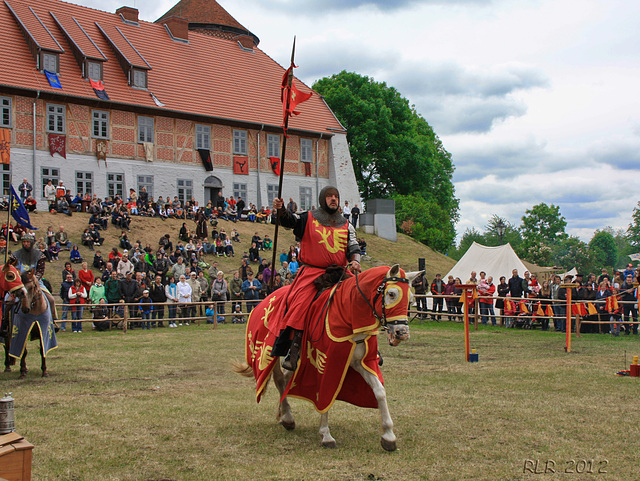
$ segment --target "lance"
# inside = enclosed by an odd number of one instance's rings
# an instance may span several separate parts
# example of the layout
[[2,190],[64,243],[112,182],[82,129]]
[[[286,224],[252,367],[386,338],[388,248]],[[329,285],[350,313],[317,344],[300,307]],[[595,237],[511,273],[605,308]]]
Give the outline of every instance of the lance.
[[[4,264],[6,265],[8,259],[9,241],[9,228],[11,216],[12,207],[13,203],[13,194],[11,190],[9,192],[8,212],[6,227],[6,242],[5,255]],[[9,180],[10,180],[10,190],[12,185],[12,172],[10,168]]]
[[[282,198],[282,190],[283,184],[285,156],[287,140],[287,132],[290,113],[291,92],[292,88],[295,50],[295,35],[294,37],[291,58],[291,62],[289,67],[285,90],[286,98],[283,98],[284,110],[284,118],[283,131],[284,135],[280,159],[280,171],[277,198]],[[272,259],[271,268],[271,275],[269,283],[269,289],[272,290],[275,277],[278,235],[280,222],[279,215],[275,212],[276,220],[274,234]]]

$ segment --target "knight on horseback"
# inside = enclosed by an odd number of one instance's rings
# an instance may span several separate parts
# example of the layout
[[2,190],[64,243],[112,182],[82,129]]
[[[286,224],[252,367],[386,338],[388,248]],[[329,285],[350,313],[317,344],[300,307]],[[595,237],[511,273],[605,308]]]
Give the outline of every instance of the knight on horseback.
[[[354,273],[361,271],[360,260],[360,249],[357,241],[355,229],[340,212],[340,197],[337,187],[327,186],[319,193],[319,208],[309,211],[293,213],[286,209],[282,197],[273,200],[273,209],[283,227],[292,229],[300,244],[299,260],[301,264],[285,302],[286,308],[282,323],[284,328],[280,333],[273,350],[273,356],[286,355],[282,365],[284,369],[295,371],[298,363],[304,330],[307,326],[309,308],[318,291],[315,281],[331,267],[341,268],[343,275],[350,271]],[[274,215],[271,222],[276,223]]]
[[19,270],[21,274],[27,271],[37,267],[39,261],[42,256],[42,252],[39,250],[34,248],[36,242],[36,238],[35,234],[26,231],[21,237],[22,248],[12,253],[12,255],[17,261],[15,267]]

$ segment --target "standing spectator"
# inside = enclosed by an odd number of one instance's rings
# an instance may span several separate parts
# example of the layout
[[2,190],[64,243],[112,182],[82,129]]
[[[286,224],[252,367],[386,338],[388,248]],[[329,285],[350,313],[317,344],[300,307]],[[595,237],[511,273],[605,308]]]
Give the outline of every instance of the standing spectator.
[[494,301],[493,297],[496,291],[496,287],[493,283],[493,279],[490,275],[486,280],[487,287],[484,291],[479,300],[481,317],[481,321],[483,325],[487,325],[490,317],[493,326],[496,326],[496,320],[493,303]]
[[116,269],[118,273],[120,278],[125,278],[127,274],[132,274],[134,271],[134,267],[132,263],[129,259],[128,252],[125,250],[120,261],[118,263],[117,269]]
[[227,301],[227,292],[229,288],[227,281],[223,278],[224,274],[222,271],[218,271],[216,279],[212,282],[211,289],[211,300],[216,301],[215,304],[216,312],[223,314],[225,313],[225,301]]
[[446,302],[446,307],[448,314],[448,321],[454,320],[453,314],[455,314],[454,301],[454,296],[453,296],[455,288],[454,279],[452,275],[449,275],[447,282],[444,287],[444,293],[447,297],[445,298]]
[[167,281],[165,288],[165,293],[167,300],[169,303],[168,307],[168,311],[169,327],[178,327],[175,321],[176,317],[177,305],[179,301],[179,296],[175,279],[174,275],[169,275]]
[[[199,282],[201,291],[200,298],[200,302],[205,302],[209,300],[209,284],[207,278],[204,277],[204,270],[199,270],[197,276],[197,281]],[[199,307],[200,314],[202,317],[204,310],[204,306],[202,303]]]
[[290,212],[291,213],[296,213],[298,209],[297,205],[293,200],[291,197],[290,200],[288,204],[287,205],[286,210]]
[[83,306],[85,303],[88,296],[86,289],[84,288],[80,279],[79,278],[74,281],[74,285],[70,288],[68,296],[70,304],[72,305],[72,321],[72,331],[75,332],[82,332],[82,323],[80,321],[83,315]]
[[56,199],[64,198],[67,194],[67,190],[65,186],[64,185],[62,180],[59,180],[58,186],[56,188]]
[[541,319],[541,325],[543,331],[548,331],[549,327],[549,319],[546,313],[547,306],[551,305],[551,285],[549,281],[543,281],[539,296],[540,300],[540,305],[544,313]]
[[295,276],[299,268],[299,264],[297,260],[297,255],[293,253],[291,260],[291,261],[288,266],[292,276]]
[[349,206],[348,201],[345,201],[344,207],[342,209],[342,213],[345,218],[348,222],[349,221],[351,213],[351,209]]
[[78,272],[78,277],[81,281],[87,292],[89,292],[94,282],[94,275],[92,271],[88,267],[87,262],[83,262],[81,268]]
[[[186,281],[186,275],[181,275],[179,281],[177,285],[178,301],[180,308],[180,317],[185,319],[184,325],[189,325],[188,319],[189,313],[189,305],[192,300],[192,289],[190,285]],[[182,322],[179,322],[179,325],[182,325]]]
[[435,278],[431,285],[430,290],[432,295],[434,296],[432,302],[432,308],[433,316],[435,320],[440,321],[443,308],[443,304],[444,298],[439,296],[441,296],[444,294],[444,283],[441,278],[441,274],[437,273]]
[[105,298],[106,294],[105,287],[102,283],[101,277],[96,277],[95,282],[90,288],[89,293],[89,299],[91,304],[99,304],[100,299]]
[[[137,303],[136,297],[138,289],[138,284],[135,279],[132,278],[132,271],[130,271],[125,274],[124,279],[120,279],[120,291],[125,302],[125,303],[129,304],[129,317],[132,318],[136,317],[137,312],[136,306],[132,305]],[[129,328],[134,330],[134,325],[130,322]]]
[[633,285],[634,275],[629,273],[626,277],[624,282],[621,287],[622,291],[621,301],[623,301],[622,306],[623,313],[625,324],[625,331],[627,335],[631,333],[631,328],[635,336],[638,332],[638,324],[628,324],[632,322],[637,322],[638,318],[637,305],[637,290]]
[[[355,204],[353,208],[351,210],[351,221],[354,228],[357,228],[358,219],[360,214],[360,209],[359,209],[357,204]],[[447,307],[448,309],[448,304]]]
[[246,302],[247,308],[247,312],[252,312],[253,308],[258,305],[259,301],[259,292],[262,287],[260,282],[253,277],[253,272],[249,272],[248,275],[247,280],[243,281],[242,288]]
[[55,211],[56,207],[56,188],[52,185],[52,181],[49,180],[44,188],[44,196],[48,203],[48,208],[49,212]]
[[[414,289],[416,302],[416,306],[418,313],[418,317],[423,320],[426,316],[427,308],[426,289],[428,282],[424,274],[424,271],[420,271],[420,272],[413,280],[411,284]],[[281,269],[280,273],[283,274],[283,270]],[[283,277],[286,278],[286,271]]]
[[19,186],[20,197],[23,202],[30,196],[32,195],[33,188],[31,184],[28,182],[27,178],[24,178],[22,183]]
[[120,286],[120,282],[117,276],[117,272],[114,270],[112,270],[109,277],[105,282],[105,296],[108,304],[118,304],[123,297]]
[[496,309],[500,309],[501,321],[501,326],[508,327],[506,324],[506,319],[504,315],[505,298],[509,292],[509,287],[506,281],[506,277],[501,275],[497,289],[497,294],[498,298],[495,304]]
[[152,313],[152,319],[157,320],[157,327],[164,327],[162,320],[164,316],[164,307],[163,303],[167,302],[166,289],[162,282],[162,277],[159,275],[155,275],[153,283],[149,286],[150,296],[153,303],[154,303]]
[[246,257],[241,260],[241,265],[238,271],[240,277],[243,281],[243,282],[247,280],[249,275],[249,274],[253,275],[253,269],[248,265]]
[[180,279],[181,276],[186,276],[186,266],[182,257],[181,255],[179,258],[178,256],[176,263],[172,266],[171,270],[171,274],[175,277],[174,278]]
[[229,291],[231,299],[236,304],[240,304],[243,298],[243,294],[242,287],[243,282],[238,272],[235,270],[233,278],[229,284]]
[[151,328],[151,322],[149,321],[151,318],[151,313],[153,310],[153,306],[152,301],[149,295],[149,290],[145,289],[142,293],[142,296],[139,301],[139,310],[141,315],[142,323],[142,329],[145,330],[145,329],[150,330]]
[[59,293],[62,303],[62,312],[61,321],[60,328],[62,331],[66,331],[66,322],[65,322],[68,318],[68,314],[71,310],[69,295],[69,291],[74,284],[74,280],[71,273],[67,273],[64,280],[61,284],[60,292]]
[[[191,302],[195,303],[200,302],[202,292],[200,282],[198,282],[196,272],[192,271],[190,274],[189,278],[187,282],[191,288]],[[190,312],[190,317],[196,317],[197,313],[197,307],[194,303],[189,310]]]

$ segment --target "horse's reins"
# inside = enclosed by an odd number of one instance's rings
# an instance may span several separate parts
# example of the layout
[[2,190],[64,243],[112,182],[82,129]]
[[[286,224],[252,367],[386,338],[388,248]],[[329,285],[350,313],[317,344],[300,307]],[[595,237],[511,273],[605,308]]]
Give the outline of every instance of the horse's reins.
[[380,323],[384,330],[388,330],[388,325],[396,326],[397,325],[408,325],[408,320],[401,320],[387,321],[386,316],[386,305],[383,299],[381,303],[381,314],[378,314],[375,308],[376,301],[383,295],[387,282],[396,282],[409,283],[408,278],[396,277],[385,277],[377,288],[372,304],[359,286],[358,273],[356,270],[355,274],[356,282],[356,286],[360,294],[370,308],[374,316]]

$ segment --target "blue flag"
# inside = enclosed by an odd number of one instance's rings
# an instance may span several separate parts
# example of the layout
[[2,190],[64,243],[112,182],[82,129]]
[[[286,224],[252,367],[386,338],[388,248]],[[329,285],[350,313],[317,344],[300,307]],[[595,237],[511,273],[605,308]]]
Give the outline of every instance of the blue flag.
[[17,223],[24,227],[28,228],[32,230],[38,230],[30,224],[30,220],[28,212],[15,190],[13,186],[11,186],[11,196],[10,200],[11,204],[11,214]]
[[44,70],[44,72],[52,88],[62,89],[62,86],[57,74]]

